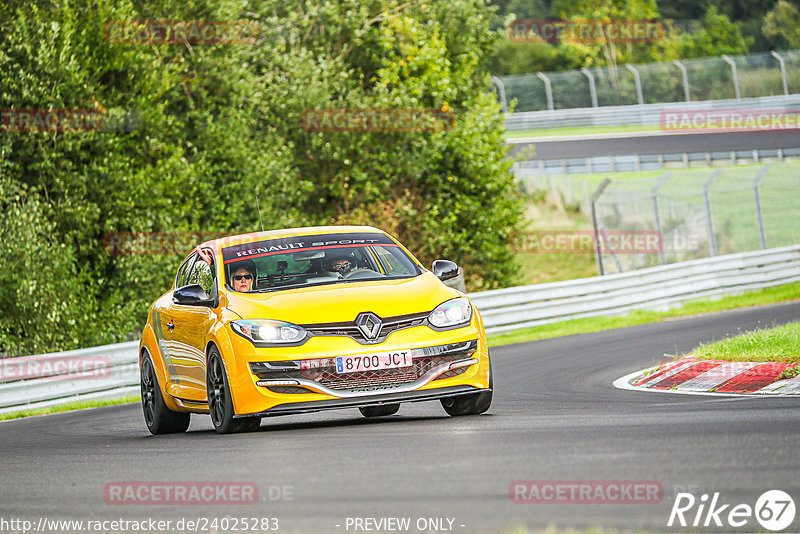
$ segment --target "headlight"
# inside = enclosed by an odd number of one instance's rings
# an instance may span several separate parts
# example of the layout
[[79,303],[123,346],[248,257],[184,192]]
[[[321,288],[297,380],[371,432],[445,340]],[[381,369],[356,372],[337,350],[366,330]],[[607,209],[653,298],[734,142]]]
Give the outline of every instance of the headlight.
[[472,308],[469,299],[465,297],[460,297],[445,302],[436,307],[430,314],[428,319],[431,324],[438,328],[446,328],[468,323],[471,319],[472,313]]
[[306,337],[307,333],[303,328],[293,324],[280,321],[261,319],[255,319],[253,320],[239,320],[231,322],[231,326],[235,332],[247,338],[255,344],[268,343],[282,344],[295,343],[302,341]]

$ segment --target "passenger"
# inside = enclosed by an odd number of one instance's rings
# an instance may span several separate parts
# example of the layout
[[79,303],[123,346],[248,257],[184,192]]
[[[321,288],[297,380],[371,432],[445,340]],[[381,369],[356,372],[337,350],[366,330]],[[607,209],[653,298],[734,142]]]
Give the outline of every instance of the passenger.
[[248,259],[235,263],[231,268],[231,275],[233,290],[239,292],[248,292],[252,291],[256,277],[256,267],[253,261]]

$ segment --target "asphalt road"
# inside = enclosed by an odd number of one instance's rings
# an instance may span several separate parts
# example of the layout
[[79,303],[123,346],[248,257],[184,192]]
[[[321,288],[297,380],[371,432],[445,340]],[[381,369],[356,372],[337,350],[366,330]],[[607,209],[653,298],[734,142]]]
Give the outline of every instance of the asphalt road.
[[529,156],[525,159],[557,159],[631,155],[695,153],[739,150],[800,148],[800,130],[786,131],[690,134],[660,134],[654,131],[652,135],[629,137],[596,138],[581,140],[565,140],[535,141],[515,144],[509,155],[513,157],[522,151]]
[[[720,492],[720,503],[753,505],[764,490],[783,489],[800,505],[799,454],[800,398],[719,397],[618,390],[610,385],[616,378],[658,362],[664,353],[689,350],[699,343],[719,339],[738,330],[800,319],[800,302],[713,314],[493,349],[496,391],[494,404],[485,416],[447,418],[438,403],[405,404],[397,415],[381,420],[364,420],[356,410],[268,419],[255,434],[216,436],[207,416],[195,416],[187,434],[153,437],[146,432],[139,405],[125,405],[0,423],[0,532],[21,532],[1,523],[14,518],[96,520],[161,518],[175,522],[182,518],[278,517],[281,532],[376,532],[348,527],[348,518],[410,517],[410,528],[382,532],[420,532],[419,518],[452,518],[451,530],[429,529],[436,532],[503,533],[516,526],[586,528],[597,527],[620,530],[706,532],[715,530],[707,527],[666,528],[676,491],[683,487],[699,494]],[[248,505],[131,506],[107,504],[103,488],[121,481],[228,481],[256,483],[260,502]],[[551,481],[600,480],[653,481],[664,486],[663,500],[655,504],[512,504],[508,486],[516,480]],[[742,532],[765,531],[752,518],[745,527],[715,529]],[[800,532],[800,512],[786,532]]]

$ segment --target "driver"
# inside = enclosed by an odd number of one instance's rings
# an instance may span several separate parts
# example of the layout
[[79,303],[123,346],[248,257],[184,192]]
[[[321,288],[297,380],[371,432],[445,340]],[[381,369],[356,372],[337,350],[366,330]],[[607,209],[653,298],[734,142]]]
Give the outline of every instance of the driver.
[[256,267],[254,262],[248,259],[235,263],[231,268],[231,275],[233,290],[239,292],[251,292],[256,276]]
[[323,264],[323,268],[330,273],[344,277],[355,269],[356,265],[356,260],[352,252],[344,250],[332,250],[327,252]]

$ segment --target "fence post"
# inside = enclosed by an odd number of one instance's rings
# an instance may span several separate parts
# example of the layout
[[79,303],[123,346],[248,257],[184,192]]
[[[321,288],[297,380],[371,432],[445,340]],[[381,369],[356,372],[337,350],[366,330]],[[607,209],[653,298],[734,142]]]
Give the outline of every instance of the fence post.
[[598,107],[597,90],[596,92],[595,80],[593,74],[587,68],[583,67],[579,70],[588,78],[589,83],[590,93],[592,103],[592,107],[596,108]]
[[638,104],[643,105],[643,94],[642,90],[640,77],[639,72],[634,66],[630,64],[625,64],[626,68],[634,75],[635,89],[637,94],[637,98]]
[[720,57],[731,67],[733,82],[734,83],[735,97],[738,101],[741,99],[740,89],[738,77],[737,68],[735,62],[727,55],[724,54]]
[[572,204],[572,191],[570,177],[568,174],[566,177],[566,200],[568,204]]
[[590,204],[588,195],[588,191],[587,184],[586,180],[582,180],[582,185],[584,204],[584,210],[589,208],[589,204]]
[[506,95],[503,82],[496,76],[491,77],[492,82],[496,85],[498,89],[498,93],[500,100],[502,108],[502,113],[508,113],[508,109]]
[[788,96],[789,94],[788,90],[788,86],[784,59],[775,51],[770,51],[771,55],[778,60],[781,74],[783,87],[784,95]]
[[685,99],[686,103],[691,101],[690,97],[690,93],[687,70],[684,64],[678,60],[673,60],[673,64],[679,68],[681,72],[682,76],[683,85],[684,89]]
[[710,252],[711,256],[713,257],[718,255],[717,244],[713,224],[710,200],[710,188],[721,173],[721,169],[718,169],[711,174],[709,178],[705,183],[703,187],[703,193],[707,222],[707,227],[709,236]]
[[602,239],[612,256],[617,266],[620,273],[624,271],[623,267],[616,252],[613,247],[608,241],[602,222],[598,222],[598,229],[600,233],[599,235]]
[[[672,174],[670,171],[661,176],[656,184],[651,191],[654,211],[654,217],[657,234],[662,242],[663,244],[663,234],[659,211],[658,198],[658,192],[663,186]],[[666,257],[662,246],[658,253],[660,265],[664,265],[666,262]]]
[[545,83],[545,87],[548,109],[552,111],[554,108],[552,89],[551,82],[549,78],[545,74],[541,72],[537,72],[535,75]]
[[597,217],[596,212],[596,203],[612,180],[606,177],[605,179],[598,188],[592,195],[590,202],[592,221],[594,231],[595,251],[595,257],[599,275],[604,275],[604,271],[600,246]]
[[760,183],[769,171],[771,164],[767,164],[762,168],[752,183],[754,194],[756,213],[758,225],[760,245],[762,250],[767,248],[765,230],[764,226],[762,209],[760,199],[759,187]]

